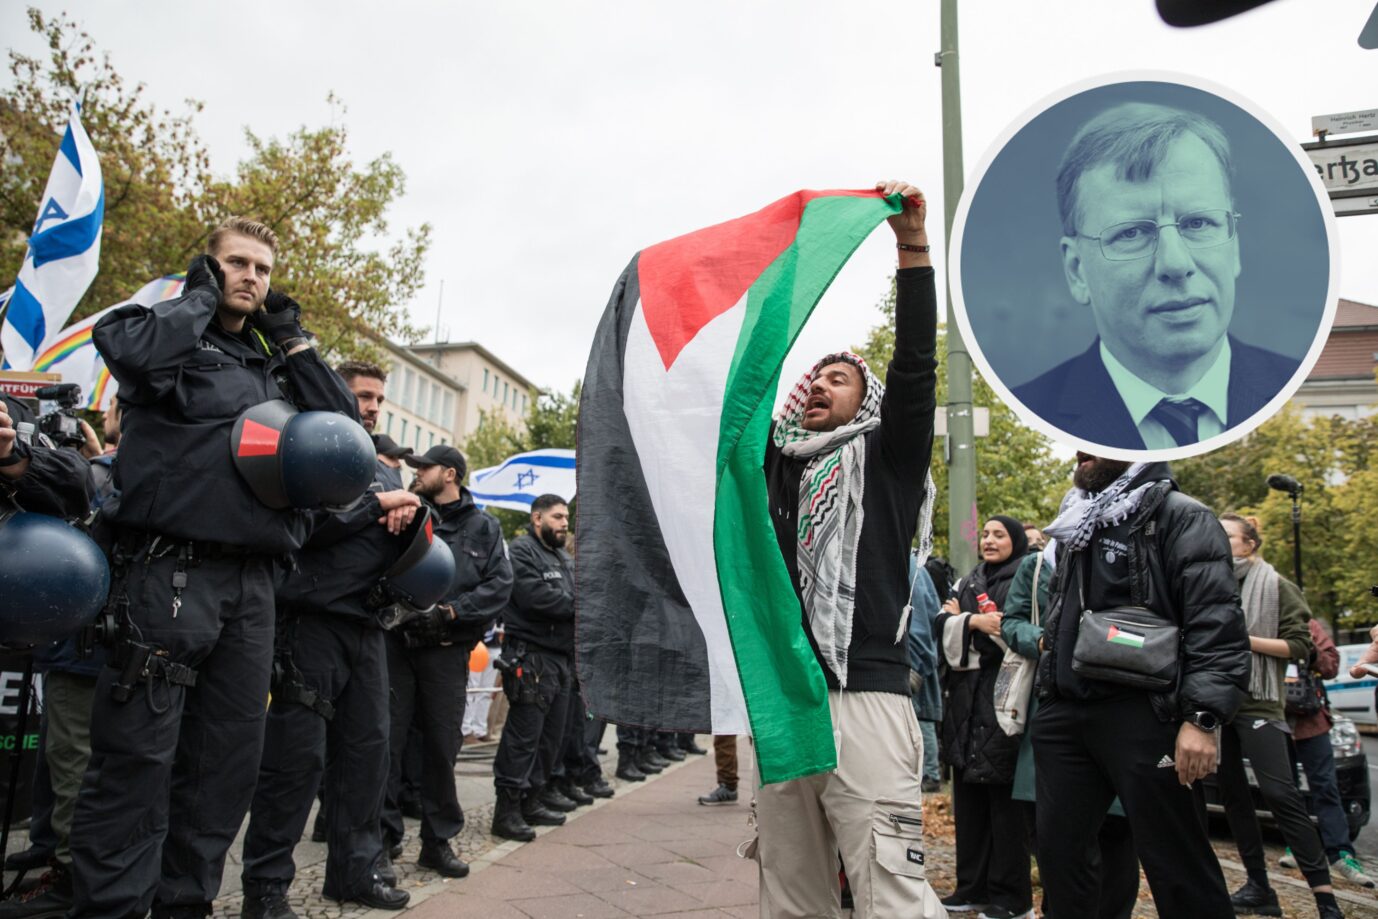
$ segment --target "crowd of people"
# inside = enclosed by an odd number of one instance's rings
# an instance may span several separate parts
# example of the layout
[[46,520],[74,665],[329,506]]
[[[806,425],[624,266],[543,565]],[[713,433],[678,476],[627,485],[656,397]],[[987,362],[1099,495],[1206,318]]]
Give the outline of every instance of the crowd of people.
[[[91,431],[84,453],[15,436],[30,410],[7,396],[0,411],[0,482],[25,510],[87,522],[111,560],[111,636],[94,660],[77,655],[75,638],[43,650],[47,689],[39,803],[25,860],[50,866],[40,886],[0,907],[0,919],[207,916],[219,891],[226,855],[243,825],[243,919],[290,919],[295,849],[320,794],[318,834],[328,847],[323,896],[389,910],[407,905],[391,861],[401,856],[407,812],[420,818],[420,866],[454,879],[469,872],[452,842],[465,824],[454,784],[474,648],[491,648],[509,706],[494,760],[494,836],[521,841],[612,792],[598,758],[607,725],[589,715],[573,670],[575,601],[568,501],[555,494],[534,499],[528,530],[510,542],[465,489],[466,457],[449,444],[415,454],[377,436],[372,486],[351,506],[301,510],[277,497],[289,475],[264,483],[244,461],[264,452],[262,405],[345,416],[371,432],[384,399],[385,371],[365,362],[326,366],[302,326],[301,307],[269,284],[278,244],[268,226],[234,217],[214,231],[176,300],[112,310],[93,332],[120,390],[101,446]],[[1342,830],[1323,705],[1290,706],[1288,671],[1334,673],[1335,651],[1298,589],[1262,560],[1256,520],[1212,511],[1179,491],[1165,463],[1126,462],[1080,453],[1057,518],[1041,528],[995,513],[981,527],[979,564],[962,574],[931,557],[937,302],[921,192],[904,182],[877,183],[905,204],[889,221],[897,249],[895,353],[883,376],[848,351],[822,357],[773,427],[762,469],[776,538],[802,607],[802,625],[827,685],[837,768],[753,789],[754,836],[741,851],[758,862],[763,917],[839,916],[841,868],[856,916],[968,914],[1000,919],[1033,914],[1031,858],[1038,863],[1045,917],[1128,917],[1143,867],[1160,915],[1222,919],[1240,912],[1278,914],[1242,761],[1246,757],[1324,919],[1341,916],[1330,873],[1372,886]],[[956,820],[956,889],[941,899],[926,878],[922,796],[939,790],[947,770]],[[702,749],[689,734],[618,725],[616,777],[634,783]],[[1206,831],[1202,780],[1214,772],[1249,881],[1231,894]],[[408,605],[404,576],[421,566],[434,539],[454,558],[438,603]],[[718,786],[698,801],[708,807],[738,802],[737,738],[714,738]],[[1293,780],[1289,744],[1305,761],[1319,830]],[[94,489],[90,461],[109,472]]]

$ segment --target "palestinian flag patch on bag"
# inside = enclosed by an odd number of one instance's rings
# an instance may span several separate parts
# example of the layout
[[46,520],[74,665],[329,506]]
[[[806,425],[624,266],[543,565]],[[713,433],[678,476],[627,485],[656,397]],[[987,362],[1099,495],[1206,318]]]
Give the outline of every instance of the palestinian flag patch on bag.
[[1140,649],[1144,647],[1145,640],[1144,636],[1124,630],[1112,625],[1108,630],[1107,637],[1108,642]]

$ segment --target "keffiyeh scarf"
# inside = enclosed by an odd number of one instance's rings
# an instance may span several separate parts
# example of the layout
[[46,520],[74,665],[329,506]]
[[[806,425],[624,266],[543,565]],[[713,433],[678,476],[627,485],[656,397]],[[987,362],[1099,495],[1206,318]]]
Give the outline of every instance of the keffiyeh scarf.
[[[807,462],[800,481],[797,532],[797,558],[805,612],[821,655],[845,689],[855,600],[857,554],[863,521],[866,445],[864,434],[879,426],[884,385],[859,355],[844,351],[824,357],[793,386],[776,420],[773,443],[787,456]],[[806,431],[801,425],[812,382],[823,367],[838,362],[850,363],[860,371],[866,387],[861,405],[853,421],[828,432]],[[930,474],[925,482],[925,496],[919,517],[918,566],[922,566],[932,551],[932,512],[935,490]],[[905,626],[902,620],[899,634],[902,638]]]
[[1075,486],[1064,496],[1057,518],[1043,529],[1044,533],[1054,538],[1071,553],[1087,547],[1095,530],[1121,523],[1136,511],[1147,490],[1157,483],[1157,479],[1149,479],[1131,490],[1129,486],[1146,465],[1142,463],[1134,463],[1109,486],[1095,495]]

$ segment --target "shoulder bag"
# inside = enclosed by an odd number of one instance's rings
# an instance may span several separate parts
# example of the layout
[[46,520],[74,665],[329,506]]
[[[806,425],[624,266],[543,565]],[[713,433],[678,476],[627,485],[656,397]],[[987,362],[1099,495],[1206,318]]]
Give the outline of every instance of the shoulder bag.
[[[1027,725],[1029,705],[1035,676],[1037,661],[1020,654],[1012,648],[1006,647],[995,684],[993,698],[997,722],[1006,735],[1013,736],[1023,733]],[[1038,589],[1044,557],[1040,551],[1035,564],[1031,595],[1031,623],[1036,626],[1040,624],[1040,613],[1038,603]]]
[[[1080,617],[1079,630],[1073,653],[1072,670],[1080,676],[1152,692],[1163,692],[1173,689],[1177,682],[1179,658],[1180,630],[1176,622],[1151,609],[1138,606],[1124,606],[1101,610],[1086,609],[1083,585],[1087,572],[1079,572],[1077,578]],[[1077,559],[1089,572],[1091,551],[1089,545]]]

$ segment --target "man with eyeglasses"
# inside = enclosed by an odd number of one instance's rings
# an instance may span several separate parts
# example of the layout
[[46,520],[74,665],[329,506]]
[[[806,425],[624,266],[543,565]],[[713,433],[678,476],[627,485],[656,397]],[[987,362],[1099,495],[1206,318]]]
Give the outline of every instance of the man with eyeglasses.
[[1229,333],[1241,265],[1239,232],[1243,221],[1232,195],[1230,146],[1219,126],[1198,114],[1157,104],[1125,103],[1102,112],[1080,128],[1063,156],[1056,182],[1063,230],[1060,246],[1065,277],[1074,300],[1091,308],[1099,336],[1086,351],[1013,391],[1023,404],[1060,430],[1095,443],[1123,449],[1166,449],[1198,443],[1239,424],[1264,407],[1296,372],[1299,361],[1244,343]]

